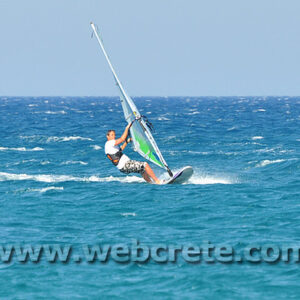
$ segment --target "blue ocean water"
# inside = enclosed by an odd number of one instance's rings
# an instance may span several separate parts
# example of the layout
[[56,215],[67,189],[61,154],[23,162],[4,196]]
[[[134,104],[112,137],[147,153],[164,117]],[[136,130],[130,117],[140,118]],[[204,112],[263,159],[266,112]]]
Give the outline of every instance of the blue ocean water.
[[[115,129],[120,136],[126,124],[118,98],[66,97],[28,98],[0,97],[0,134],[0,225],[1,244],[68,244],[79,247],[83,245],[129,243],[134,239],[148,245],[163,244],[202,244],[204,240],[216,244],[227,244],[239,249],[251,244],[300,245],[300,189],[300,97],[203,97],[199,98],[179,97],[143,97],[134,99],[142,114],[146,114],[155,127],[154,137],[171,169],[176,170],[187,165],[193,166],[195,173],[187,184],[158,186],[145,183],[140,177],[122,175],[104,155],[105,134],[108,129]],[[191,264],[179,259],[176,263],[114,263],[50,263],[45,261],[22,264],[13,259],[10,263],[1,263],[0,297],[4,299],[28,299],[147,298],[260,299],[300,298],[298,263],[209,263]],[[127,146],[126,154],[133,159],[141,158]],[[164,171],[152,165],[157,174],[163,178]]]

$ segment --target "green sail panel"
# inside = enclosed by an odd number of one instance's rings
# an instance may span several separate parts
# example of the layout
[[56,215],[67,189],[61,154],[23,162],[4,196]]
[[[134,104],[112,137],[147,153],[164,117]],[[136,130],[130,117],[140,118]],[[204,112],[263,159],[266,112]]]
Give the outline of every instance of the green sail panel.
[[123,95],[121,95],[121,101],[124,114],[125,118],[128,123],[134,121],[134,122],[130,129],[130,133],[133,141],[134,150],[138,152],[142,156],[146,159],[152,162],[160,167],[165,168],[164,163],[160,158],[161,153],[159,152],[158,147],[152,144],[150,138],[149,140],[149,135],[153,136],[145,123],[143,119],[136,120],[137,117],[140,118],[140,114],[135,106],[135,111],[132,111],[128,103]]

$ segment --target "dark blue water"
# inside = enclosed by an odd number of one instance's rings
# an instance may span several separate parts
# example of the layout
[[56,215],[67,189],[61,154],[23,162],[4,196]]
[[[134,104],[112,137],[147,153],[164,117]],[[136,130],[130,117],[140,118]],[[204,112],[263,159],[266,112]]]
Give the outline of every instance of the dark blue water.
[[[300,131],[300,98],[277,97],[189,98],[134,98],[136,104],[155,126],[154,137],[172,171],[187,165],[192,165],[196,173],[186,185],[159,186],[146,184],[139,176],[124,176],[104,156],[105,132],[114,128],[119,136],[126,125],[118,98],[1,98],[0,99],[0,206],[0,239],[2,244],[70,244],[78,248],[83,245],[130,243],[135,239],[150,246],[160,243],[184,245],[189,243],[200,245],[205,241],[217,244],[227,244],[239,250],[249,244],[300,245]],[[300,298],[298,263],[209,263],[192,264],[180,259],[175,263],[158,264],[153,261],[142,264],[133,263],[121,264],[110,261],[106,263],[50,263],[46,261],[21,264],[14,259],[9,263],[1,263],[0,296],[4,299],[55,298],[59,299],[114,298],[163,298],[253,299]],[[133,159],[141,159],[128,145],[125,153]],[[164,178],[164,171],[152,165],[158,175]]]

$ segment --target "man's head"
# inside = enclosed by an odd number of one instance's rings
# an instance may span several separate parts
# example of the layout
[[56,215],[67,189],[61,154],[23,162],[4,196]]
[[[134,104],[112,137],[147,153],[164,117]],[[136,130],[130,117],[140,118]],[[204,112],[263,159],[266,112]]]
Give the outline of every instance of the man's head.
[[108,142],[110,140],[114,140],[115,138],[115,130],[108,130],[106,135]]

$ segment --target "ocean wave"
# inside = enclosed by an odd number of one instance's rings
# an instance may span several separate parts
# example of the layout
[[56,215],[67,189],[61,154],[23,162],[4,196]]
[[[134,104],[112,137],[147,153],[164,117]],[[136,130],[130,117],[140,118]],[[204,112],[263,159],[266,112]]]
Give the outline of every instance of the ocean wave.
[[37,192],[44,193],[48,191],[51,191],[56,190],[54,191],[64,190],[64,188],[62,187],[58,187],[50,186],[52,187],[48,187],[37,189],[29,189],[26,191],[31,192]]
[[59,111],[46,111],[43,113],[48,114],[66,114],[68,113],[63,110]]
[[125,217],[130,216],[136,216],[137,214],[133,212],[134,213],[129,212],[127,213],[121,213],[122,216],[127,216]]
[[263,153],[275,152],[276,150],[276,148],[267,148],[263,149],[260,149],[254,150],[254,152]]
[[28,152],[33,151],[44,151],[44,149],[39,147],[34,147],[36,148],[29,149],[25,147],[12,148],[6,147],[0,147],[0,151],[21,151],[23,152],[30,151]]
[[27,160],[24,160],[11,163],[8,163],[6,164],[7,168],[9,166],[14,166],[23,164],[34,163],[36,162],[40,164],[41,165],[45,165],[50,164],[50,161],[40,161],[36,159],[31,159]]
[[88,165],[88,163],[81,161],[64,161],[66,162],[62,162],[61,165],[68,165],[77,164],[84,165]]
[[27,136],[21,136],[23,135],[19,136],[21,139],[34,139],[40,136],[35,135]]
[[64,142],[80,140],[85,141],[93,141],[93,139],[89,138],[82,137],[80,136],[74,136],[62,137],[52,136],[47,139],[47,142]]
[[208,155],[215,154],[215,152],[211,151],[210,152],[204,151],[197,151],[189,150],[186,152],[194,154]]
[[6,166],[13,166],[23,164],[34,162],[38,162],[39,161],[35,159],[31,159],[29,160],[24,160],[12,163],[7,163]]
[[221,151],[196,151],[188,150],[190,151],[186,151],[189,153],[203,155],[222,155],[231,156],[244,155],[245,152],[241,151],[231,152],[226,152],[219,150]]
[[164,117],[163,117],[158,117],[157,120],[162,121],[166,121],[171,119]]
[[78,109],[72,108],[70,108],[70,110],[75,112],[78,113],[90,113],[93,111],[83,111]]
[[275,160],[264,160],[257,164],[256,165],[255,167],[263,167],[271,164],[280,163],[286,161],[285,159],[279,159]]
[[103,148],[102,147],[97,145],[92,145],[89,147],[91,147],[95,150],[99,150]]
[[258,109],[256,110],[252,111],[254,112],[265,112],[267,110],[263,109]]
[[0,181],[26,181],[26,180],[30,181],[44,182],[49,183],[68,182],[72,181],[73,182],[111,182],[115,181],[123,183],[145,182],[142,178],[136,176],[116,177],[111,176],[107,177],[90,176],[88,177],[78,177],[70,175],[62,175],[40,174],[35,175],[23,174],[16,174],[12,173],[0,172]]
[[260,136],[254,136],[250,139],[255,140],[265,139],[263,138],[265,137]]
[[209,176],[193,175],[186,184],[206,185],[215,184],[234,184],[238,183],[237,180],[227,179],[229,178],[223,178],[215,176]]
[[227,129],[227,131],[233,131],[239,129],[235,126],[232,127]]

